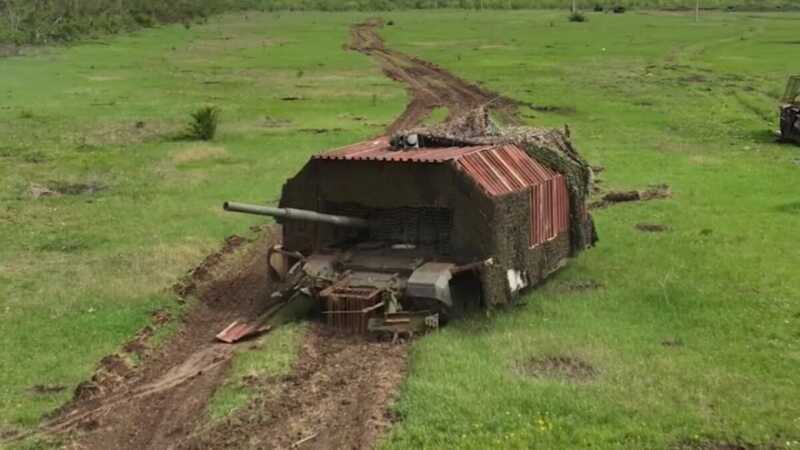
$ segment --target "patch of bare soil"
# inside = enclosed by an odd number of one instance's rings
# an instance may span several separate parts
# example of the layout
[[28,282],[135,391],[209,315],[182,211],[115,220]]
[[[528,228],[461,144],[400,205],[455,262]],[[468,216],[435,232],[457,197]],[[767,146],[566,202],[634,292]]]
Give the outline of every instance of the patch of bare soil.
[[305,338],[302,350],[291,375],[281,380],[265,379],[252,381],[251,386],[257,386],[263,391],[249,405],[223,421],[182,442],[177,448],[188,449],[227,448],[291,448],[302,445],[303,449],[370,449],[394,420],[388,408],[407,370],[408,344],[395,344],[377,341],[358,336],[345,336],[321,325],[314,325]]
[[591,209],[603,208],[620,203],[646,201],[658,199],[663,199],[670,198],[672,194],[670,187],[665,184],[650,185],[646,190],[618,191],[612,191],[605,194],[600,200],[593,202],[588,206]]
[[437,107],[447,107],[450,118],[461,116],[477,108],[482,107],[495,111],[509,124],[519,124],[517,113],[518,102],[514,100],[460,79],[442,68],[429,62],[386,48],[376,30],[384,25],[382,19],[372,19],[352,27],[350,49],[369,55],[378,60],[387,76],[405,84],[411,99],[405,110],[386,130],[389,134],[402,129],[407,129],[419,124]]
[[[201,265],[190,272],[175,291],[185,295],[194,295],[200,300],[187,311],[176,334],[158,349],[147,352],[142,351],[153,328],[170,320],[162,311],[154,313],[151,326],[144,329],[117,354],[104,358],[92,378],[78,386],[72,401],[58,411],[40,427],[40,431],[64,434],[74,447],[85,449],[157,449],[172,448],[205,420],[204,410],[208,399],[222,382],[233,355],[233,346],[216,343],[213,335],[237,317],[257,317],[269,304],[270,287],[266,278],[266,249],[275,240],[273,230],[267,230],[261,238],[244,246],[247,241],[238,237],[228,238],[223,248],[206,258]],[[128,352],[137,353],[143,361],[133,368],[125,357]],[[218,267],[224,263],[224,270]]]
[[540,358],[531,358],[518,362],[516,369],[521,375],[538,378],[552,378],[575,382],[589,381],[597,375],[597,370],[588,363],[578,358],[565,356],[551,356]]

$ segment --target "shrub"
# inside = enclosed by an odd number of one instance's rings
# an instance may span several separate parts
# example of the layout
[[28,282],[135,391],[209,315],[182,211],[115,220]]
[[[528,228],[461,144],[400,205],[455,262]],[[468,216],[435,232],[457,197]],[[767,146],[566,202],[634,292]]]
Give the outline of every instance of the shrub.
[[580,12],[576,11],[572,13],[571,13],[569,17],[569,21],[572,22],[587,22],[587,18]]
[[602,12],[604,11],[604,7],[600,4],[595,4],[594,9],[595,12]]
[[614,6],[613,11],[616,14],[622,14],[626,12],[626,7],[621,5],[616,5],[618,6]]
[[219,108],[212,106],[208,106],[202,108],[191,114],[192,121],[189,125],[188,133],[191,138],[208,141],[213,139],[216,133],[219,119]]

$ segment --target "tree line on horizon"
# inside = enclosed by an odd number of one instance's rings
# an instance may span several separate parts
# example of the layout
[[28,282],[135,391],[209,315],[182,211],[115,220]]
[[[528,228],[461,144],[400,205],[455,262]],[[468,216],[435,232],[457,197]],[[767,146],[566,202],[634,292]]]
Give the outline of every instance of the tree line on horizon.
[[[172,23],[183,23],[187,26],[219,13],[243,10],[294,11],[372,11],[408,9],[458,8],[465,9],[503,9],[572,8],[572,0],[0,0],[0,44],[23,45],[38,45],[71,41],[82,38],[123,32]],[[627,8],[694,9],[697,0],[576,0],[580,9],[609,8],[622,5]],[[701,0],[702,7],[708,9],[749,10],[800,10],[800,0]]]

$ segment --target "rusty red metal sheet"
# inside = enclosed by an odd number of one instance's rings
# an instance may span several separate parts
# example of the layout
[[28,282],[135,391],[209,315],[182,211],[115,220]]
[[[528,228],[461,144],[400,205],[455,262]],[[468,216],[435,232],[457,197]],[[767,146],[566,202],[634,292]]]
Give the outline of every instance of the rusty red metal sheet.
[[272,327],[258,323],[249,323],[237,320],[216,335],[216,338],[221,341],[227,343],[233,343],[250,336],[263,333],[267,331]]
[[396,150],[390,145],[388,137],[383,137],[360,143],[312,156],[313,159],[359,161],[411,162],[422,163],[441,163],[456,160],[466,155],[479,152],[493,148],[493,146],[444,147],[440,148],[426,148],[402,150]]
[[557,175],[541,184],[534,185],[531,190],[531,213],[530,246],[534,247],[550,240],[569,229],[569,199],[566,186],[566,181],[562,175]]
[[540,184],[553,177],[557,174],[533,159],[521,149],[515,145],[508,144],[484,149],[478,152],[466,154],[456,160],[458,167],[474,180],[488,193],[493,196],[501,195],[526,189],[534,185]]

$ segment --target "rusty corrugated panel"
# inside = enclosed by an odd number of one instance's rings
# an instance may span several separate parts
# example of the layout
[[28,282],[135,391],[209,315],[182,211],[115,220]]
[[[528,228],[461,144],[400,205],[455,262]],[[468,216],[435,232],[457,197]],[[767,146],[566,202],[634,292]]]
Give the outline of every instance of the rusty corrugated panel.
[[501,195],[526,189],[531,186],[540,184],[553,177],[557,174],[533,159],[521,149],[515,145],[509,144],[490,148],[485,148],[477,152],[465,154],[456,160],[458,167],[479,184],[488,193],[493,196]]
[[422,163],[440,163],[455,160],[465,155],[483,151],[493,146],[479,146],[432,148],[397,150],[392,148],[387,137],[382,137],[374,140],[363,142],[312,156],[313,159],[359,161],[411,162]]
[[543,183],[532,186],[531,191],[531,221],[530,246],[534,247],[552,239],[569,229],[569,199],[566,187],[566,181],[562,175],[557,174],[552,178]]
[[220,341],[227,343],[233,343],[245,338],[268,331],[271,327],[269,325],[265,325],[258,323],[252,323],[236,320],[215,336]]
[[554,207],[554,214],[556,214],[557,220],[557,226],[555,232],[557,234],[567,231],[569,227],[569,198],[566,186],[566,180],[560,173],[554,179],[557,196],[557,201]]

